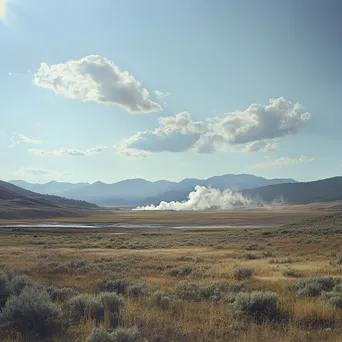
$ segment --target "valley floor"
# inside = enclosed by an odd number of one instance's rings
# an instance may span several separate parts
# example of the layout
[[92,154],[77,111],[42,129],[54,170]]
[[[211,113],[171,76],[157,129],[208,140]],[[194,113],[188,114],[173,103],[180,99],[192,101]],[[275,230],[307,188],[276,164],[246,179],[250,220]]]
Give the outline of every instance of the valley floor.
[[[26,274],[43,287],[52,289],[71,288],[75,293],[95,295],[101,292],[116,292],[123,296],[124,304],[118,315],[118,324],[126,328],[137,327],[139,335],[134,341],[209,341],[342,341],[342,290],[339,284],[342,274],[342,217],[338,214],[322,216],[328,212],[294,208],[283,212],[197,213],[118,213],[96,218],[94,222],[117,221],[124,222],[130,214],[130,222],[150,222],[179,223],[183,225],[194,224],[193,228],[182,229],[160,228],[149,228],[134,229],[105,227],[98,229],[29,228],[25,229],[1,228],[0,246],[0,268],[12,269],[18,274]],[[72,298],[57,298],[57,305],[63,310],[63,322],[46,341],[85,341],[96,324],[111,330],[106,318],[98,320],[88,313],[72,319]],[[0,341],[27,341],[31,339],[13,331],[4,329]],[[254,296],[264,296],[255,312],[250,311],[251,306],[243,308],[243,301],[253,301]],[[236,225],[237,228],[218,227],[212,228],[198,227],[199,222],[213,225],[217,224]],[[276,292],[276,300],[267,308],[269,292]],[[330,288],[321,288],[325,283],[334,281]],[[301,216],[310,217],[294,224]],[[238,227],[254,223],[253,228]],[[334,295],[340,302],[331,300]],[[130,234],[112,234],[124,232]]]

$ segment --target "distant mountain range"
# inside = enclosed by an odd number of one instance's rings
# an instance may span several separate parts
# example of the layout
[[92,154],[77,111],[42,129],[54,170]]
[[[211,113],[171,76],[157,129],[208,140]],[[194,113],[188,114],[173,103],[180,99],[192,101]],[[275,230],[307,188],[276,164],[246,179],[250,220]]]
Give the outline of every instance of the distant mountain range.
[[[67,208],[93,208],[97,206],[87,202],[92,202],[102,206],[133,207],[153,204],[158,205],[163,201],[169,202],[174,201],[180,202],[186,200],[190,192],[198,185],[216,188],[223,190],[228,188],[241,193],[246,197],[259,200],[268,203],[276,201],[281,201],[291,204],[306,204],[316,202],[322,202],[342,200],[342,177],[338,177],[308,182],[297,182],[292,179],[267,179],[246,174],[238,175],[227,175],[212,177],[204,180],[198,179],[185,179],[179,182],[161,181],[152,182],[141,179],[133,179],[121,181],[113,184],[107,184],[102,182],[77,184],[52,182],[45,184],[32,184],[22,181],[14,181],[10,182],[38,191],[49,192],[53,195],[43,195],[27,190],[22,189],[10,183],[0,182],[0,204],[4,205],[5,201],[11,201],[11,203],[24,203],[28,206],[60,207]],[[72,198],[67,199],[62,197]]]
[[97,208],[96,205],[80,200],[69,199],[53,195],[44,195],[21,188],[13,184],[2,181],[0,181],[0,218],[4,219],[37,218],[48,218],[68,216],[85,216],[85,211]]
[[185,179],[179,182],[172,182],[165,180],[153,182],[142,179],[130,179],[111,184],[107,184],[99,181],[92,184],[86,183],[81,183],[51,182],[44,184],[34,184],[19,180],[14,180],[9,182],[25,189],[44,194],[56,195],[79,200],[83,200],[105,206],[130,206],[152,204],[159,204],[161,200],[169,201],[182,199],[186,199],[188,194],[193,191],[196,185],[217,188],[221,190],[229,188],[236,191],[255,188],[270,185],[288,183],[297,183],[292,179],[268,179],[247,174],[234,175],[228,173],[227,175],[217,176],[206,179]]

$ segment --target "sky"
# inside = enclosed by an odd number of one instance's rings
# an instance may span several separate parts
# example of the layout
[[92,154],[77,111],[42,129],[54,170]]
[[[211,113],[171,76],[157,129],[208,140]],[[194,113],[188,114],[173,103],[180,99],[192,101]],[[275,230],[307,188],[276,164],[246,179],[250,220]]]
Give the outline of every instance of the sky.
[[342,4],[341,0],[228,0],[176,0],[170,1],[142,0],[0,0],[0,154],[1,158],[0,179],[6,180],[21,179],[32,182],[64,181],[113,182],[128,178],[163,179],[178,181],[185,178],[207,178],[215,175],[247,173],[270,178],[293,178],[300,181],[308,181],[341,175],[342,167],[341,103],[342,87],[342,22],[340,18]]

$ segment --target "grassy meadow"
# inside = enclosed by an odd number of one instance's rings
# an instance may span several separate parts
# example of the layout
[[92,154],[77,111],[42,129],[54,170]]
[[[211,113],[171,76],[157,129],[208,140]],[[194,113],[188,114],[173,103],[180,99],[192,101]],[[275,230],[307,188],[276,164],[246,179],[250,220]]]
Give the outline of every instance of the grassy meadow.
[[[226,228],[193,228],[175,229],[167,228],[133,229],[104,228],[100,230],[43,228],[14,229],[2,227],[0,231],[0,340],[5,342],[34,341],[122,342],[147,341],[153,342],[226,341],[342,341],[342,250],[342,216],[338,214],[327,217],[317,216],[294,223],[290,210],[280,222],[292,222],[281,226]],[[206,214],[200,213],[199,220],[221,223],[223,214]],[[239,222],[262,221],[258,213],[244,213]],[[169,220],[186,223],[193,219],[192,213],[186,220],[186,214],[177,214]],[[234,214],[227,225],[238,222]],[[141,221],[145,222],[147,216],[154,213],[143,213]],[[175,214],[164,212],[163,220]],[[270,214],[269,222],[276,222],[275,218]]]

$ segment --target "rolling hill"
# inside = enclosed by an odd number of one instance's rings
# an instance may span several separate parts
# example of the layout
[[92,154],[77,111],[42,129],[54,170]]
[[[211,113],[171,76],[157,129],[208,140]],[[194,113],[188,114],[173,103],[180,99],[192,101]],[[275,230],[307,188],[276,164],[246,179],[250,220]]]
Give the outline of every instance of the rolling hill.
[[242,191],[242,194],[251,198],[259,198],[266,202],[281,200],[287,203],[296,204],[305,204],[317,202],[322,202],[342,200],[342,177],[335,177],[316,181],[280,184],[276,184]]
[[69,217],[74,216],[83,216],[90,210],[97,208],[97,206],[88,202],[64,198],[51,195],[44,195],[33,192],[3,181],[0,181],[0,219],[41,218],[46,218],[61,217],[65,216]]

